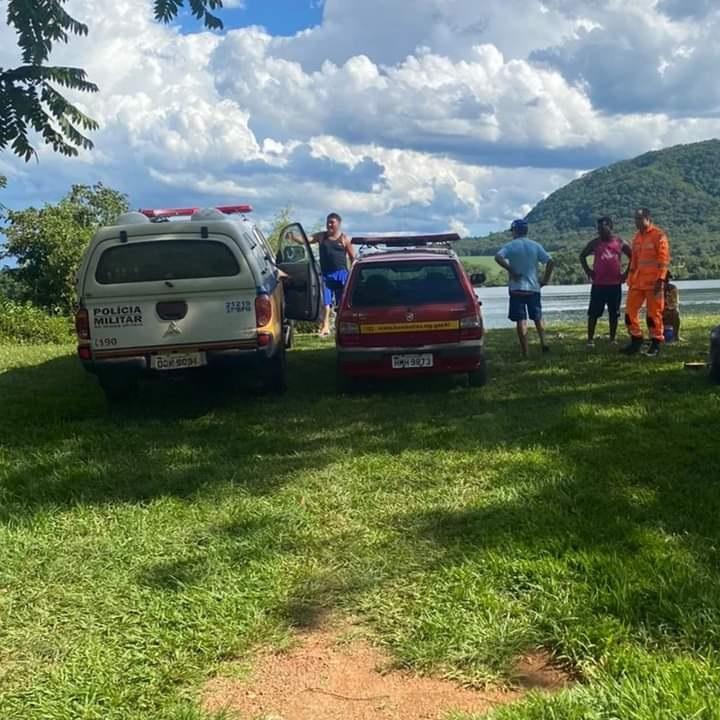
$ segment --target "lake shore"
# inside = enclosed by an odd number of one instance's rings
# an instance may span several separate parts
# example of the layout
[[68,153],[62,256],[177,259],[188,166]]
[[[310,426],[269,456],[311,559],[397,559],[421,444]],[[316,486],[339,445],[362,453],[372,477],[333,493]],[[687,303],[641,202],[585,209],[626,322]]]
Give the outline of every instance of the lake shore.
[[[547,323],[584,322],[586,318],[591,286],[587,283],[582,285],[549,285],[542,289],[544,317]],[[698,281],[677,281],[680,297],[680,307],[681,315],[717,315],[720,324],[720,280],[702,280]],[[512,323],[507,318],[507,304],[508,288],[504,287],[480,287],[475,290],[483,305],[483,315],[486,327],[490,329],[497,328],[511,327]],[[598,322],[601,332],[606,321],[606,317]],[[623,288],[623,300],[627,289]]]

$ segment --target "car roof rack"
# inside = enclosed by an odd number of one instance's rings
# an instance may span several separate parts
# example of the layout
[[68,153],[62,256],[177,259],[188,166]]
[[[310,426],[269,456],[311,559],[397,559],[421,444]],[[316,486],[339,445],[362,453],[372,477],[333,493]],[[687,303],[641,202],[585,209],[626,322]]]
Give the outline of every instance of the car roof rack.
[[[196,207],[189,207],[185,208],[140,209],[139,212],[155,222],[160,222],[168,220],[172,217],[189,217],[206,208]],[[248,204],[240,204],[238,205],[228,205],[216,206],[215,209],[222,213],[227,215],[236,214],[243,214],[252,212],[253,208]]]
[[421,250],[422,252],[448,256],[456,255],[451,244],[461,239],[457,233],[441,233],[437,234],[381,236],[354,236],[351,241],[355,245],[359,246],[359,256],[363,257],[377,255],[401,254]]
[[455,242],[460,240],[460,236],[456,233],[439,233],[437,234],[407,235],[373,236],[353,236],[351,242],[356,245],[367,246],[376,246],[381,245],[387,248],[414,248],[423,247],[425,248],[442,246],[446,248],[450,248],[450,243]]

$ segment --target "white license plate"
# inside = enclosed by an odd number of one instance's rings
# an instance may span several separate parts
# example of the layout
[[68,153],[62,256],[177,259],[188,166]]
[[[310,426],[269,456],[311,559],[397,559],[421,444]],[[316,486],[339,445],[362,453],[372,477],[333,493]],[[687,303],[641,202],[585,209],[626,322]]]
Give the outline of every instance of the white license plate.
[[401,369],[424,368],[433,367],[433,355],[430,353],[424,353],[420,354],[412,354],[392,355],[392,369]]
[[153,355],[151,358],[151,368],[157,370],[173,370],[193,368],[206,365],[206,359],[205,352],[172,353]]

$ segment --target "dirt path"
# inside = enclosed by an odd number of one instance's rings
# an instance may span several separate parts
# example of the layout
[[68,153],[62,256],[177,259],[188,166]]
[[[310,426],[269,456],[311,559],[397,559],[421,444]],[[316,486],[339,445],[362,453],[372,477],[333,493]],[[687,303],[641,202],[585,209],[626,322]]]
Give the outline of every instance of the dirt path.
[[383,672],[390,664],[390,658],[362,638],[353,639],[345,630],[323,628],[299,634],[297,644],[288,651],[259,655],[251,678],[246,681],[218,678],[207,683],[203,693],[203,708],[215,712],[223,710],[243,720],[259,718],[272,720],[435,720],[452,711],[482,713],[498,705],[517,701],[530,689],[540,689],[551,692],[565,687],[571,681],[566,675],[548,665],[548,658],[540,654],[524,658],[518,663],[516,688],[478,691],[462,687],[451,681],[418,676],[400,671]]

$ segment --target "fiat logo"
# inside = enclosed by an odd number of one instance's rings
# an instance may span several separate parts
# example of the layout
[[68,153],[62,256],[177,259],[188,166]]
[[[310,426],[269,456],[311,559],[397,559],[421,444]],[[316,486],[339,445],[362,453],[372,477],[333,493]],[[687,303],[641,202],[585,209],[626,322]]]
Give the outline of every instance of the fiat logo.
[[406,321],[410,322],[414,320],[415,318],[415,316],[413,312],[408,312],[406,315]]

